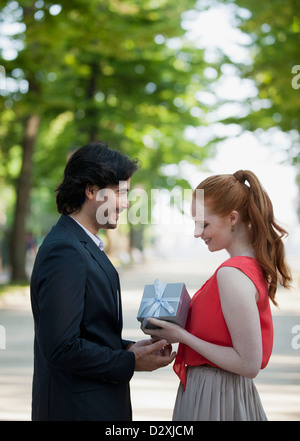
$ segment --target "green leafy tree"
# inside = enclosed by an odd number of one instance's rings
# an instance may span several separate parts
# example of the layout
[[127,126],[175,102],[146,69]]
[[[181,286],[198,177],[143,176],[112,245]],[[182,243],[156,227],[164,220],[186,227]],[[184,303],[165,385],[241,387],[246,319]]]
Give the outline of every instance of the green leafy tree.
[[[281,148],[286,150],[286,160],[295,166],[298,171],[296,181],[299,191],[297,212],[300,213],[300,87],[300,57],[299,53],[300,21],[299,5],[297,1],[289,0],[283,3],[278,0],[267,0],[262,2],[257,0],[224,0],[223,3],[236,5],[236,17],[239,22],[239,28],[251,38],[248,47],[252,60],[250,64],[237,66],[240,78],[251,79],[254,83],[258,91],[257,96],[246,99],[244,103],[248,111],[240,118],[227,118],[226,123],[236,122],[245,130],[249,130],[255,132],[263,142],[267,143],[270,148],[275,144],[279,134],[284,132],[286,146]],[[227,58],[226,62],[231,62]]]
[[[153,187],[170,187],[170,181],[164,173],[164,165],[186,161],[200,163],[211,151],[208,145],[201,149],[185,138],[184,131],[190,125],[205,124],[205,107],[199,105],[194,92],[205,88],[209,81],[202,73],[207,66],[203,59],[203,52],[193,48],[184,37],[184,32],[180,25],[182,12],[194,5],[196,1],[188,0],[182,4],[170,0],[150,1],[128,0],[90,0],[60,1],[59,5],[48,1],[2,2],[1,19],[20,23],[23,27],[14,40],[20,43],[16,57],[9,62],[2,53],[2,63],[5,67],[7,76],[18,86],[16,91],[6,91],[2,100],[4,112],[0,122],[3,146],[3,157],[9,158],[11,147],[18,146],[21,153],[21,163],[17,186],[17,192],[13,227],[12,256],[13,278],[24,278],[24,264],[26,220],[32,208],[37,207],[37,198],[52,192],[61,178],[66,159],[72,150],[95,139],[106,139],[112,146],[133,157],[138,156],[142,162],[142,169],[135,175],[135,180],[147,190]],[[172,184],[183,184],[179,176],[175,176]],[[45,197],[45,208],[50,206]],[[30,193],[33,197],[30,205]]]
[[[237,66],[241,77],[253,80],[258,91],[258,95],[245,101],[249,112],[241,118],[234,120],[246,129],[254,131],[258,129],[271,130],[278,129],[289,135],[290,143],[288,150],[288,158],[291,163],[300,164],[300,139],[299,135],[300,119],[300,63],[299,48],[300,24],[299,3],[293,0],[288,0],[284,3],[277,0],[260,1],[256,0],[236,0],[232,1],[224,0],[223,3],[236,5],[236,16],[240,24],[239,28],[250,37],[249,50],[252,60],[250,64]],[[231,118],[226,122],[232,122]]]

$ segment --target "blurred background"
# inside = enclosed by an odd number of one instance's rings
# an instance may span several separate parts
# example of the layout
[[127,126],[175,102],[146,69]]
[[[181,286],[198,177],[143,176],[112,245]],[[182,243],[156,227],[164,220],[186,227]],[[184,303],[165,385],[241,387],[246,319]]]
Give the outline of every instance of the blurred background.
[[[240,169],[249,169],[255,172],[273,201],[276,219],[289,230],[289,237],[285,240],[287,255],[294,273],[294,287],[299,297],[300,226],[300,89],[300,16],[297,1],[287,0],[283,3],[272,0],[186,0],[182,3],[171,0],[92,0],[57,1],[37,0],[8,1],[0,0],[0,298],[8,294],[27,293],[31,270],[37,250],[44,237],[58,218],[55,202],[55,189],[61,181],[67,158],[74,150],[91,141],[104,140],[113,148],[141,161],[142,166],[132,179],[131,188],[147,194],[146,221],[134,223],[128,222],[124,212],[118,229],[102,233],[107,253],[123,274],[139,265],[145,271],[149,262],[160,261],[160,269],[177,256],[185,262],[197,258],[200,266],[213,257],[194,238],[189,206],[192,189],[206,176],[217,173],[233,173]],[[190,266],[180,264],[182,278],[191,277]],[[4,325],[5,317],[0,315],[0,325]],[[293,382],[300,385],[299,375]]]
[[[148,224],[125,224],[106,238],[107,252],[116,259],[129,262],[156,243],[161,222],[154,229],[152,211],[165,204],[151,198],[151,189],[190,189],[199,183],[205,173],[232,173],[240,168],[248,168],[256,172],[274,202],[276,217],[287,226],[293,236],[297,233],[299,206],[299,165],[300,89],[299,12],[293,0],[280,4],[273,1],[224,1],[188,0],[179,5],[171,0],[120,0],[63,1],[56,3],[41,0],[1,1],[0,24],[0,107],[0,202],[1,272],[15,282],[29,278],[31,259],[44,236],[57,219],[54,192],[61,180],[67,158],[74,150],[91,141],[105,139],[112,147],[141,160],[142,167],[132,180],[132,188],[138,186],[149,194]],[[179,207],[189,217],[189,204]],[[167,227],[168,233],[178,234],[175,228]],[[171,234],[162,236],[172,241]]]

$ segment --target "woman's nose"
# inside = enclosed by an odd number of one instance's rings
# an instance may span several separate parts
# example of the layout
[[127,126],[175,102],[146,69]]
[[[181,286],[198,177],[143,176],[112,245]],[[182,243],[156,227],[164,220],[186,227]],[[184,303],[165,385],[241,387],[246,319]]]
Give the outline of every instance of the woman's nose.
[[194,235],[195,238],[198,238],[202,236],[204,230],[202,226],[195,226]]

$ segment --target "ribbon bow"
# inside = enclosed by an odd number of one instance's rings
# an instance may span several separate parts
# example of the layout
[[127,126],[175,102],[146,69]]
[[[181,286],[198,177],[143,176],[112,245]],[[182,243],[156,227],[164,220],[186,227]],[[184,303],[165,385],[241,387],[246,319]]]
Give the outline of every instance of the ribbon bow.
[[154,284],[154,288],[155,294],[154,298],[148,299],[143,299],[142,302],[145,303],[142,310],[140,315],[142,316],[146,308],[150,308],[145,318],[148,317],[159,317],[161,311],[161,307],[166,309],[170,315],[173,315],[175,312],[174,308],[169,304],[169,301],[175,301],[179,300],[176,297],[172,298],[168,298],[168,301],[163,299],[164,292],[167,285],[163,283],[158,279],[155,279]]

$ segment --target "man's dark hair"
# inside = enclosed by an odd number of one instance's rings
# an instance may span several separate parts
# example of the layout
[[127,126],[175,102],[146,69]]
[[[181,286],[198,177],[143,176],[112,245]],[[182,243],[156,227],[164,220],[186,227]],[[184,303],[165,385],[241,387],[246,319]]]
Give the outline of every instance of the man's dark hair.
[[63,182],[56,188],[56,200],[58,212],[64,214],[70,214],[80,209],[85,200],[85,190],[87,185],[96,185],[101,189],[111,186],[118,186],[120,181],[125,181],[131,177],[138,168],[138,159],[132,160],[123,154],[115,150],[110,149],[105,141],[99,142],[91,143],[80,148],[75,152],[70,157],[65,168]]

